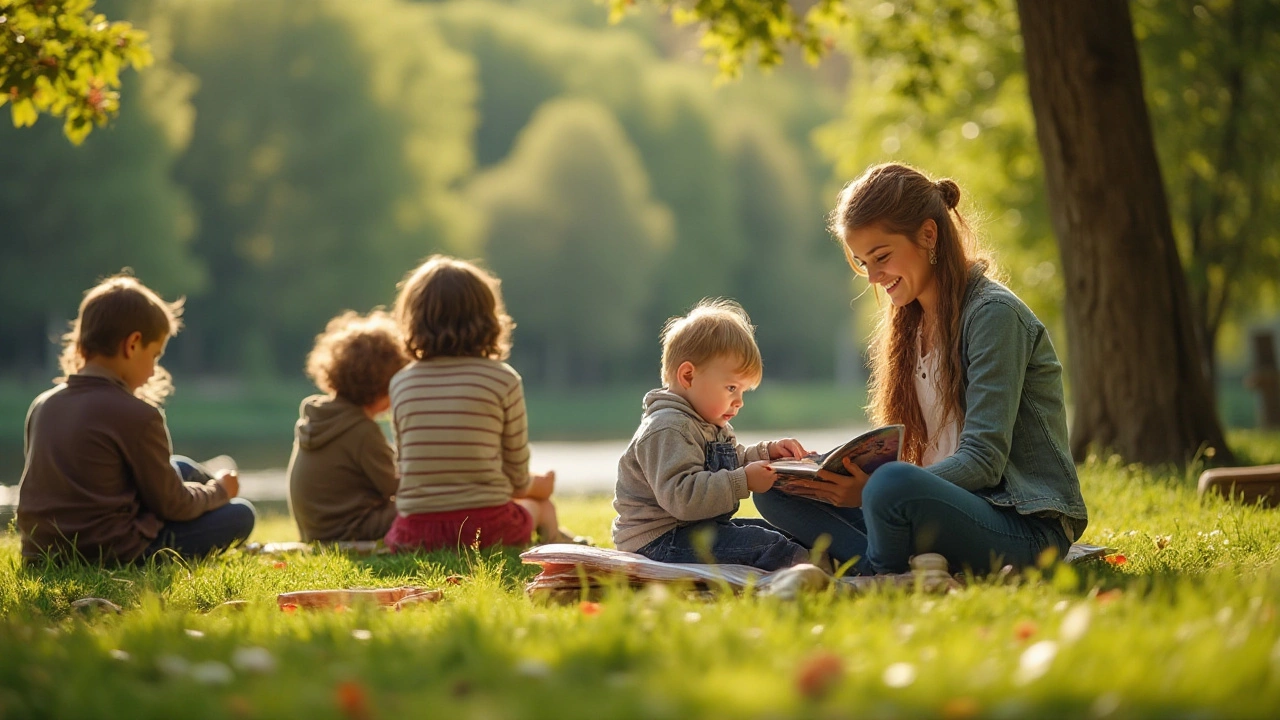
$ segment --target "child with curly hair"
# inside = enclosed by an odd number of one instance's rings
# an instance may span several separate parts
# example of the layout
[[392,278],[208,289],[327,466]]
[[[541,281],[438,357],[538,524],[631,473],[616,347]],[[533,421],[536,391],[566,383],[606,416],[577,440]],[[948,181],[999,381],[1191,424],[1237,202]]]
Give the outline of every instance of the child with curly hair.
[[303,541],[349,541],[382,539],[396,518],[395,494],[399,483],[394,450],[374,418],[390,408],[389,386],[392,376],[410,362],[398,327],[388,313],[376,310],[365,317],[349,311],[330,320],[307,359],[306,372],[325,394],[304,398],[295,428],[295,440],[288,470],[290,507]]

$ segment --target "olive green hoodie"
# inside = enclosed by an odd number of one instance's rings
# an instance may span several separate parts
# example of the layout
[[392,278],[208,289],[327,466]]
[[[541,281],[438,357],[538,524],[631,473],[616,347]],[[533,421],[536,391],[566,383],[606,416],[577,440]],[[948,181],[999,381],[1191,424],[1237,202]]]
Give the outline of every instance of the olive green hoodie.
[[337,397],[318,395],[305,398],[300,407],[300,417],[295,426],[295,440],[288,470],[290,508],[303,541],[375,540],[384,537],[396,515],[394,498],[398,485],[395,454],[379,426],[361,407]]

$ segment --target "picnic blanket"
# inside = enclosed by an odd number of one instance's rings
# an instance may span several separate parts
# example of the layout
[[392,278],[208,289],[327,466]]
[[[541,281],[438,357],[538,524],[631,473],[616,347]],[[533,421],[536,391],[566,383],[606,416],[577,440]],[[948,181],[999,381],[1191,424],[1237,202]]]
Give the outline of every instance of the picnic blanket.
[[[541,571],[525,588],[530,597],[556,599],[622,581],[634,586],[681,583],[707,589],[724,589],[740,592],[751,586],[764,592],[774,583],[788,577],[786,570],[770,572],[744,565],[716,564],[661,563],[635,553],[569,544],[550,544],[534,547],[520,555],[524,563],[541,565]],[[844,589],[859,592],[886,586],[915,587],[926,572],[936,573],[936,569],[922,567],[900,575],[858,576],[832,579]],[[1069,564],[1104,556],[1114,551],[1106,547],[1075,543],[1064,560]]]

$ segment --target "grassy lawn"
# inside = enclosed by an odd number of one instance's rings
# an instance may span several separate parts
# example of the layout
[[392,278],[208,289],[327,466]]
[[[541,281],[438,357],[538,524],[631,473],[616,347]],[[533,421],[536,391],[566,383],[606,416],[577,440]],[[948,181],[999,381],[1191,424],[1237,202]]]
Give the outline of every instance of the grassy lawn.
[[[1280,514],[1196,497],[1193,477],[1095,460],[1081,469],[1093,520],[1084,540],[1116,547],[1127,562],[1029,572],[1012,583],[979,582],[948,596],[918,596],[889,591],[853,599],[819,594],[794,603],[751,597],[694,598],[671,592],[613,590],[597,606],[539,606],[526,599],[521,588],[536,571],[520,564],[514,551],[368,558],[331,553],[270,559],[237,553],[188,567],[172,564],[141,570],[23,569],[11,533],[0,542],[0,717],[382,718],[399,717],[515,718],[849,717],[1273,717],[1280,706]],[[281,613],[274,594],[300,588],[424,585],[445,589],[444,601],[399,612],[360,608],[342,612]],[[565,525],[606,540],[612,512],[606,497],[562,499]],[[68,603],[85,595],[109,598],[125,607],[124,615],[81,616]],[[1239,440],[1256,461],[1280,461],[1280,436],[1257,434]],[[297,534],[287,516],[263,517],[255,540],[293,540]],[[232,598],[251,601],[243,612],[217,608]]]

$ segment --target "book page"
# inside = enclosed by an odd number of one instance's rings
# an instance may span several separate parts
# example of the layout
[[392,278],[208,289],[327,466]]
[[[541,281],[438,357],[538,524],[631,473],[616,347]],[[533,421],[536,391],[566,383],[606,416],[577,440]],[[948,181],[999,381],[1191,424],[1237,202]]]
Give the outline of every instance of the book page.
[[871,430],[824,454],[813,454],[801,459],[774,460],[769,463],[779,475],[775,487],[787,493],[794,480],[800,479],[822,481],[815,476],[820,469],[847,476],[843,461],[847,456],[868,475],[885,464],[899,459],[904,425],[890,425]]

